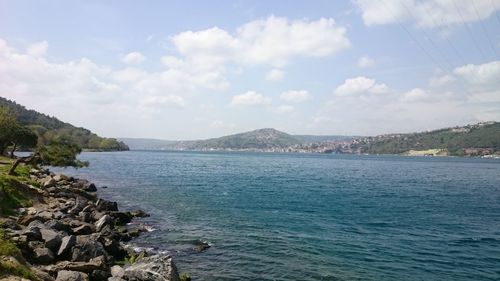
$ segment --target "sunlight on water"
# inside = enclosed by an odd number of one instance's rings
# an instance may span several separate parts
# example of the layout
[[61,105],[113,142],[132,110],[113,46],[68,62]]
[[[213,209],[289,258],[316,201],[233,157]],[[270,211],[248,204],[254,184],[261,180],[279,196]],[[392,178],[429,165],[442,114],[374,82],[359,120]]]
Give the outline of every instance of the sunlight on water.
[[[138,152],[85,153],[80,157],[91,162],[90,168],[77,170],[63,169],[65,173],[86,177],[110,188],[98,190],[103,197],[118,201],[122,208],[142,208],[153,214],[145,221],[158,230],[145,234],[135,241],[137,245],[174,254],[181,272],[188,272],[197,280],[499,280],[500,273],[500,161],[491,159],[427,158],[319,155],[238,153]],[[213,246],[200,254],[195,248],[202,240]]]

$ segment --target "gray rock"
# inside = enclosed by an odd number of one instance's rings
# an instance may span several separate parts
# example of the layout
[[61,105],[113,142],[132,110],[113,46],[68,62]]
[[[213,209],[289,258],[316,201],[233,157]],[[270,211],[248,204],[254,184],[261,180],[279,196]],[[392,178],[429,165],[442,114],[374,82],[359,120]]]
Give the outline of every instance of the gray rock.
[[81,221],[89,223],[92,221],[92,214],[89,212],[88,212],[83,211],[79,213],[78,216],[79,217]]
[[102,217],[95,223],[96,231],[101,231],[105,226],[110,225],[111,225],[113,221],[110,215],[105,215]]
[[111,275],[108,271],[100,270],[95,270],[91,272],[89,276],[91,281],[104,281],[108,280],[109,277],[111,277]]
[[64,181],[67,181],[69,179],[66,175],[60,174],[56,175],[52,178],[57,182]]
[[121,278],[123,277],[125,273],[124,269],[120,266],[119,265],[115,265],[110,268],[111,274],[113,277],[117,277]]
[[71,249],[76,243],[76,236],[72,235],[68,236],[66,236],[62,238],[61,244],[57,253],[57,256],[63,256],[67,254],[71,251]]
[[82,236],[77,236],[77,240],[75,245],[73,249],[71,261],[82,261],[86,262],[96,257],[103,256],[107,257],[108,255],[103,246],[98,240],[97,242],[97,237],[93,235],[80,235]]
[[85,235],[92,234],[94,231],[94,226],[90,224],[85,223],[78,227],[74,228],[73,229],[73,233],[77,235]]
[[73,208],[72,207],[69,211],[70,214],[75,215],[79,214],[87,205],[88,204],[88,200],[82,197],[77,197],[76,202],[76,203]]
[[127,251],[122,247],[118,241],[112,238],[108,237],[103,237],[100,242],[103,244],[105,250],[112,256],[116,259],[121,260],[127,255]]
[[43,188],[47,188],[52,187],[56,185],[56,181],[51,177],[50,176],[46,177],[40,180],[40,182]]
[[34,226],[28,226],[23,232],[22,234],[26,235],[27,239],[30,241],[40,241],[42,240],[42,236],[40,231],[40,227]]
[[83,272],[89,274],[95,270],[107,270],[106,259],[104,256],[99,256],[87,262],[79,262],[61,261],[56,264],[50,265],[45,268],[48,273],[54,274],[62,270],[74,271]]
[[148,257],[141,259],[134,264],[129,267],[125,269],[124,275],[124,279],[131,281],[180,281],[179,276],[175,265],[172,260],[171,256],[159,255]]
[[90,183],[86,185],[84,185],[83,189],[88,192],[96,192],[97,190],[97,189],[94,183]]
[[54,230],[50,229],[46,228],[48,229],[40,229],[41,235],[42,235],[42,239],[45,243],[45,246],[50,249],[54,251],[58,251],[59,248],[61,243],[61,235],[57,232]]
[[54,255],[52,251],[49,249],[44,247],[42,248],[35,248],[33,252],[34,258],[35,261],[40,264],[48,264],[54,261]]
[[100,199],[96,202],[96,206],[97,210],[102,211],[118,211],[118,207],[116,202],[107,201],[102,199]]
[[53,218],[53,213],[48,211],[47,211],[44,210],[39,212],[35,215],[42,221],[47,221]]
[[57,275],[56,281],[89,281],[88,275],[84,273],[81,272],[73,271],[62,270],[58,272]]

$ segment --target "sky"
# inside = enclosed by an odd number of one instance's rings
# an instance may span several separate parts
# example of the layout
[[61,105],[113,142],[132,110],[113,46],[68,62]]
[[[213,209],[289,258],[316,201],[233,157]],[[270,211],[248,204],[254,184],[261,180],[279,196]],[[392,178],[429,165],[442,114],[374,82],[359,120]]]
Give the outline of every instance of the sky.
[[500,121],[500,0],[448,0],[258,1],[50,1],[0,0],[0,96],[73,124],[87,128],[104,137],[133,137],[177,140],[209,138],[262,128],[273,128],[295,134],[342,135],[370,135],[421,131],[493,120]]

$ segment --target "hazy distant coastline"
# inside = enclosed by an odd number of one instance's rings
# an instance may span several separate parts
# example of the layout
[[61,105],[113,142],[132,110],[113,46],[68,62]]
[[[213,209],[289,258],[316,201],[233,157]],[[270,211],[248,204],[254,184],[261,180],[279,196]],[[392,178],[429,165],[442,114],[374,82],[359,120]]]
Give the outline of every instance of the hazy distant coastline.
[[367,137],[355,136],[341,136],[337,135],[325,136],[303,135],[292,135],[270,128],[261,129],[222,137],[203,140],[175,141],[155,139],[129,138],[118,138],[118,140],[126,144],[133,150],[177,150],[210,151],[244,151],[267,152],[293,152],[316,153],[369,154],[400,154],[412,156],[485,156],[495,157],[500,156],[500,122],[484,122],[476,124],[440,129],[426,132],[402,134],[391,134]]

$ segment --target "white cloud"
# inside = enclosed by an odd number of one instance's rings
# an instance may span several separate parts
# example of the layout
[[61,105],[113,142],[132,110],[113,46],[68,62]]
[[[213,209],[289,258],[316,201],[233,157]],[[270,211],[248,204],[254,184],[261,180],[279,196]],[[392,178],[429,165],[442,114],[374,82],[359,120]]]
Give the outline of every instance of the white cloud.
[[474,0],[473,3],[469,0],[455,0],[451,1],[443,0],[426,0],[422,1],[412,0],[355,0],[354,2],[360,9],[364,23],[369,26],[409,21],[415,22],[417,26],[425,28],[432,28],[440,26],[456,25],[485,19],[500,9],[500,0]]
[[420,88],[415,88],[403,94],[402,98],[401,96],[401,101],[406,102],[414,102],[426,100],[428,97],[429,99],[429,95],[427,92]]
[[146,106],[152,106],[156,107],[169,106],[183,107],[185,105],[185,101],[183,97],[175,95],[168,95],[164,96],[150,96],[146,98],[141,101],[141,105]]
[[247,91],[246,93],[234,96],[231,101],[230,105],[233,106],[257,106],[266,105],[270,103],[271,103],[271,99],[260,94],[254,91]]
[[281,114],[288,113],[290,113],[294,111],[294,107],[290,105],[283,105],[276,107],[274,110],[274,112]]
[[[206,68],[201,65],[190,63],[180,59],[175,61],[164,58],[165,68],[157,71],[148,71],[137,67],[113,68],[98,64],[86,58],[60,62],[54,62],[42,56],[45,44],[41,44],[29,52],[17,50],[8,45],[6,41],[0,39],[0,95],[42,112],[52,115],[79,126],[84,126],[99,133],[105,132],[109,135],[140,135],[140,132],[155,131],[167,124],[158,124],[160,119],[150,117],[156,114],[161,114],[164,123],[179,118],[180,110],[169,110],[173,108],[181,108],[187,123],[191,122],[189,117],[198,113],[194,107],[189,107],[195,95],[202,92],[223,91],[229,86],[220,69]],[[190,134],[188,130],[174,124],[170,126],[186,135]]]
[[452,75],[446,74],[444,75],[436,77],[432,78],[431,77],[430,84],[432,86],[443,86],[448,84],[456,80],[456,78]]
[[371,94],[380,94],[387,93],[391,90],[383,83],[377,84],[375,80],[361,76],[349,79],[346,79],[344,83],[336,88],[334,92],[336,96],[357,96]]
[[125,69],[114,71],[112,75],[111,76],[115,81],[123,83],[130,83],[135,82],[146,77],[147,77],[148,73],[145,71],[141,69],[135,68],[125,68]]
[[138,64],[142,63],[145,59],[145,56],[139,52],[130,52],[122,58],[122,62],[126,63],[127,64]]
[[225,30],[215,27],[206,30],[182,32],[172,37],[172,41],[179,52],[186,57],[192,60],[202,61],[208,64],[219,64],[230,61],[242,64],[266,64],[274,66],[285,66],[293,56],[322,57],[333,55],[349,47],[350,43],[345,34],[345,28],[337,26],[333,19],[322,18],[316,21],[302,20],[290,21],[286,18],[270,16],[266,19],[249,22],[238,28],[234,35]]
[[42,42],[38,42],[31,45],[27,48],[27,53],[32,56],[35,57],[41,57],[45,55],[48,49],[48,42],[46,41],[40,41]]
[[375,64],[375,60],[367,56],[363,56],[358,59],[358,64],[357,62],[358,67],[363,68],[367,68],[373,66]]
[[273,69],[267,73],[266,76],[266,80],[269,81],[274,81],[272,82],[281,81],[284,77],[284,71],[283,71],[279,69]]
[[467,81],[473,84],[480,85],[492,86],[496,85],[500,85],[500,61],[493,61],[488,63],[478,65],[470,64],[455,68],[453,73],[461,77]]
[[304,90],[290,90],[292,91],[288,91],[281,93],[280,98],[285,101],[289,102],[298,103],[303,102],[310,99],[311,97],[310,93],[308,91]]

